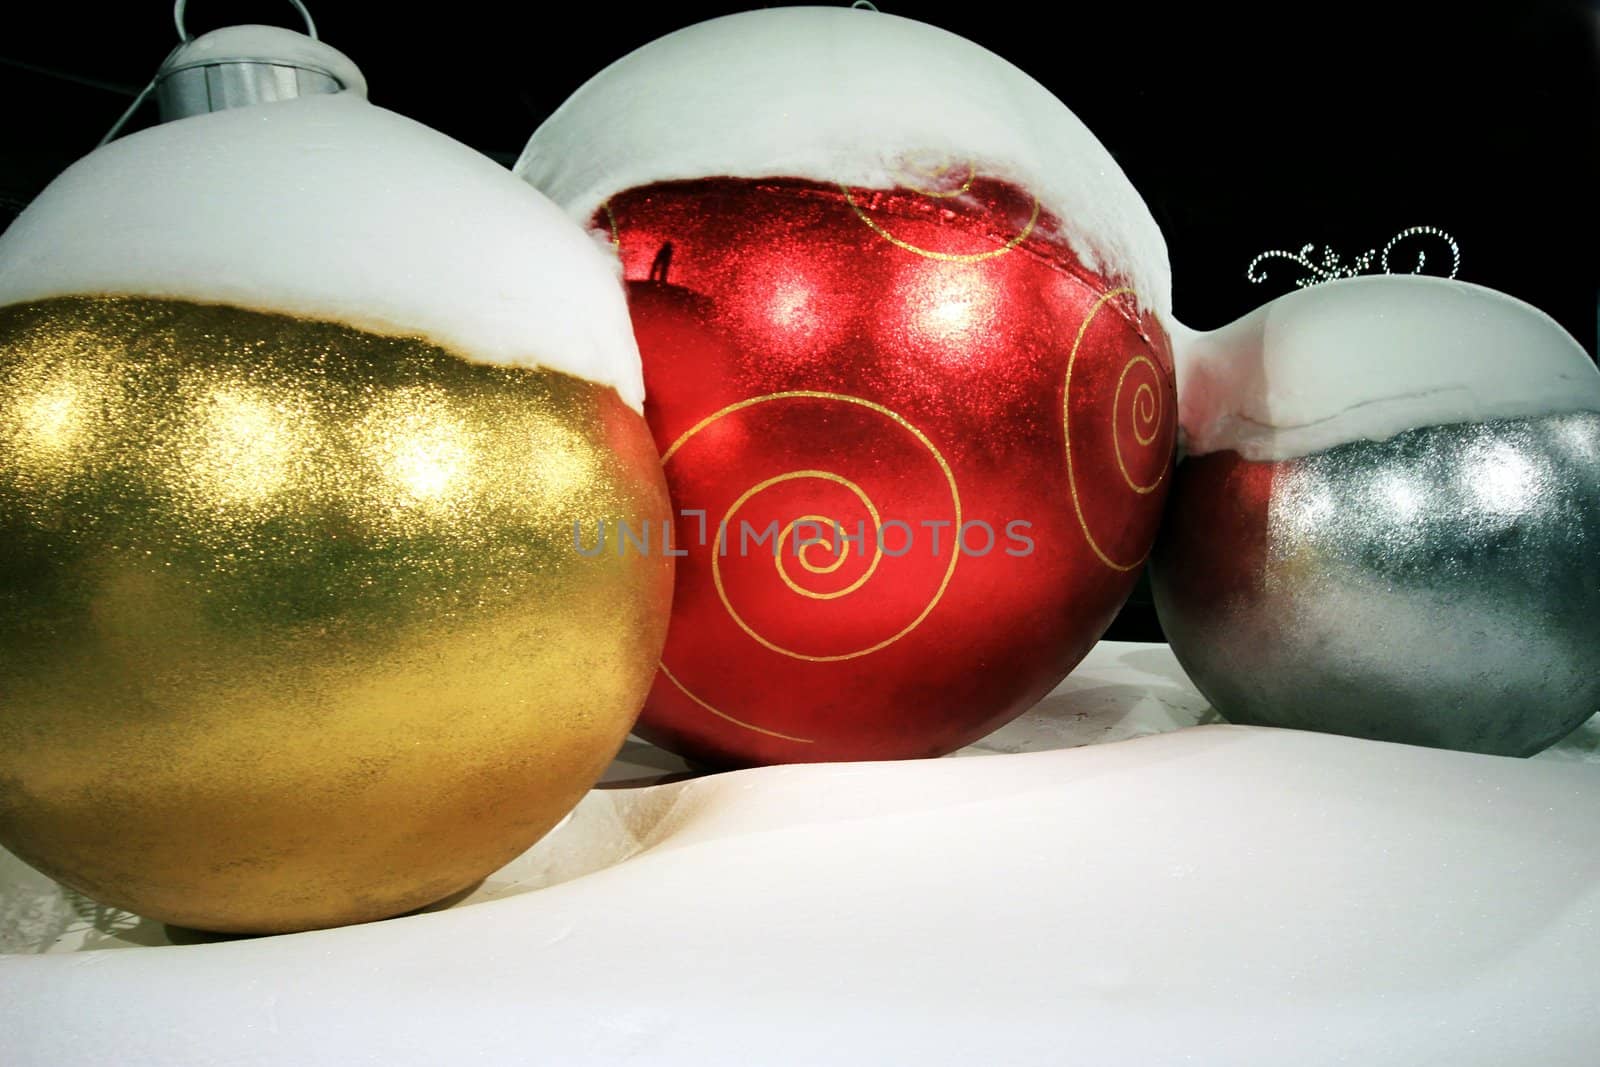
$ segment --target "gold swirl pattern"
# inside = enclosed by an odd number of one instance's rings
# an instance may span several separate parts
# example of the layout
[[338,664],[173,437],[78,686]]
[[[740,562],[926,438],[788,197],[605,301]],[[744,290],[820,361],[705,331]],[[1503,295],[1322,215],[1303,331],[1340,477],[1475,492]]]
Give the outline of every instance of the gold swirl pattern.
[[[1063,412],[1062,421],[1069,490],[1076,518],[1088,545],[1103,564],[1118,572],[1129,572],[1142,565],[1145,556],[1131,562],[1114,560],[1096,540],[1085,517],[1078,489],[1071,448],[1070,404],[1072,376],[1080,347],[1091,325],[1102,308],[1115,297],[1133,292],[1131,288],[1123,287],[1105,292],[1091,308],[1079,328],[1068,358],[1062,397]],[[1146,383],[1138,386],[1133,393],[1133,435],[1141,446],[1152,445],[1157,438],[1164,413],[1164,405],[1156,386]],[[1117,462],[1122,475],[1129,488],[1142,495],[1154,491],[1165,478],[1165,466],[1153,482],[1143,485],[1135,482],[1128,470],[1116,429],[1116,420],[1128,375],[1136,366],[1145,365],[1160,378],[1159,369],[1147,356],[1140,354],[1132,357],[1122,370],[1114,396],[1112,437]]]
[[[831,540],[826,542],[833,545],[837,553],[832,562],[824,566],[819,566],[811,562],[809,556],[810,549],[816,546],[819,542],[809,540],[799,546],[798,556],[800,564],[810,573],[822,575],[831,574],[841,566],[847,557],[847,553],[838,550],[838,542]],[[793,535],[799,523],[808,522],[817,524],[824,530],[832,530],[835,521],[826,516],[809,514],[791,522],[778,537],[781,544]],[[820,594],[812,591],[796,589],[805,595],[821,598],[828,598],[838,594]],[[879,524],[875,515],[874,517],[875,525]]]
[[[881,518],[873,502],[856,483],[830,472],[816,471],[796,471],[769,479],[748,491],[728,511],[725,521],[750,497],[774,484],[800,477],[816,477],[842,484],[856,495],[870,515],[874,530],[881,528]],[[800,595],[819,600],[837,599],[856,591],[869,580],[878,567],[884,554],[879,543],[875,548],[873,558],[864,573],[848,586],[829,592],[818,592],[799,585],[788,573],[782,551],[774,554],[779,576],[790,589]],[[813,565],[808,558],[809,550],[818,546],[818,542],[808,540],[797,553],[801,566],[812,574],[825,575],[837,571],[849,556],[842,540],[831,536],[829,542],[836,553],[832,562],[823,566]],[[810,513],[788,523],[778,537],[779,546],[788,543],[798,525],[803,522],[817,523],[825,531],[834,531],[833,519]],[[720,572],[714,559],[714,576],[720,587]]]
[[658,665],[661,672],[677,689],[698,706],[725,721],[748,730],[778,739],[804,744],[815,744],[815,739],[785,734],[741,720],[720,710],[687,688],[672,672],[663,660]]
[[[912,436],[936,463],[949,489],[955,528],[960,529],[962,514],[959,487],[950,464],[929,437],[897,412],[862,397],[822,391],[794,390],[763,395],[736,402],[704,418],[678,437],[663,453],[661,463],[664,469],[692,438],[724,418],[753,407],[788,400],[813,400],[857,406],[886,418]],[[911,622],[890,636],[867,647],[829,655],[814,655],[786,648],[757,631],[733,606],[723,582],[719,554],[713,547],[712,574],[717,593],[731,620],[762,647],[794,659],[813,663],[840,662],[866,656],[891,646],[918,628],[942,600],[959,560],[960,552],[953,552],[933,595]],[[861,485],[835,472],[815,469],[796,469],[767,478],[746,489],[723,513],[721,530],[743,505],[758,494],[777,485],[801,479],[816,479],[843,486],[859,499],[872,521],[875,541],[882,522],[879,510]],[[876,572],[885,553],[879,543],[863,575],[840,590],[820,593],[803,587],[787,569],[780,551],[774,560],[780,578],[793,593],[817,600],[834,600],[859,591]],[[723,720],[764,735],[801,743],[813,743],[813,739],[784,734],[746,721],[720,709],[693,691],[670,670],[663,657],[662,674],[692,702]],[[849,550],[836,539],[831,544],[836,557],[827,564],[811,564],[805,551],[825,544],[816,541],[798,554],[802,567],[812,574],[831,574],[842,565]],[[791,521],[781,531],[779,544],[785,543],[799,522],[820,522],[826,530],[832,530],[832,519],[813,513]]]
[[[923,257],[941,262],[974,263],[993,259],[1011,252],[1030,236],[1037,225],[1041,210],[1038,198],[1033,198],[1029,219],[1020,231],[999,248],[973,253],[952,253],[935,251],[919,247],[892,234],[875,220],[859,205],[850,189],[841,184],[840,188],[850,209],[869,229],[891,244],[901,249]],[[921,189],[914,190],[930,196],[941,196]],[[967,185],[961,191],[970,186],[973,179],[969,178]],[[958,194],[941,194],[947,197]]]
[[[905,187],[922,195],[937,199],[950,199],[968,193],[976,180],[975,165],[970,161],[965,164],[967,171],[966,179],[955,188],[943,192],[907,182]],[[908,169],[920,175],[937,181],[943,179],[950,169],[950,164],[946,163],[936,167],[924,168],[912,164]]]
[[[913,436],[928,452],[940,469],[950,490],[955,526],[958,530],[963,520],[959,490],[953,471],[944,456],[926,435],[897,412],[867,399],[846,394],[805,390],[796,390],[763,395],[734,403],[701,420],[679,437],[664,453],[661,461],[664,468],[690,439],[714,423],[732,414],[757,405],[789,399],[813,399],[856,405],[884,416]],[[733,606],[723,584],[718,556],[713,554],[713,578],[719,597],[732,620],[753,639],[770,650],[806,662],[838,662],[865,656],[894,644],[916,629],[938,605],[953,575],[961,553],[954,551],[933,596],[913,620],[898,632],[879,642],[850,652],[819,656],[796,651],[773,642],[749,625]],[[834,472],[815,470],[794,470],[768,479],[746,490],[724,514],[723,524],[750,498],[775,484],[801,478],[815,478],[834,482],[852,490],[861,498],[877,524],[879,514],[859,486]],[[858,590],[877,565],[883,553],[880,543],[867,575],[835,596]]]
[[[842,484],[856,494],[872,517],[874,531],[882,527],[876,507],[859,485],[832,472],[816,470],[796,470],[767,479],[745,491],[726,511],[718,528],[726,529],[735,513],[753,496],[775,485],[798,479],[814,478]],[[801,595],[820,600],[836,599],[857,591],[876,571],[884,555],[881,543],[877,544],[871,562],[863,574],[848,586],[828,593],[818,593],[800,586],[786,571],[781,548],[785,538],[780,534],[774,557],[779,576],[791,590]],[[720,567],[720,554],[713,554],[713,580],[723,604],[732,619],[757,641],[776,651],[804,658],[766,640],[748,624],[732,605],[725,592]],[[842,550],[828,572],[807,567],[814,573],[829,573],[843,563],[847,553]],[[786,532],[792,532],[795,525],[802,520],[794,520],[784,528]]]
[[[1140,446],[1148,447],[1155,442],[1161,424],[1164,406],[1160,393],[1150,382],[1139,384],[1134,392],[1131,421],[1134,437]],[[1137,483],[1130,474],[1123,454],[1120,437],[1116,434],[1114,425],[1112,435],[1114,450],[1119,470],[1130,489],[1143,496],[1153,491],[1164,481],[1165,468],[1148,484]],[[1159,371],[1153,361],[1141,354],[1136,356],[1126,364],[1119,376],[1113,402],[1113,419],[1122,410],[1121,401],[1129,372],[1140,366],[1147,367],[1159,380]],[[1141,431],[1141,425],[1148,427],[1148,435]]]

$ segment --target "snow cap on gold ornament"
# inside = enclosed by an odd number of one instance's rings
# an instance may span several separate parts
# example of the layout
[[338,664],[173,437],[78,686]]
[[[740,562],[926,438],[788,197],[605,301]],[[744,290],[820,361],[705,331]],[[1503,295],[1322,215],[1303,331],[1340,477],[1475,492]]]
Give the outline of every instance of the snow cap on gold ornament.
[[640,370],[621,289],[605,255],[549,201],[466,146],[367,102],[348,59],[289,31],[245,26],[187,43],[168,63],[155,89],[178,119],[106,145],[65,172],[0,237],[0,754],[0,844],[76,891],[156,920],[220,931],[277,932],[380,919],[431,903],[474,883],[535,842],[592,786],[627,734],[654,674],[671,602],[672,558],[575,552],[573,526],[600,517],[647,527],[668,520],[666,488],[643,416]]
[[617,250],[649,393],[645,409],[677,507],[675,613],[659,677],[639,723],[641,736],[706,762],[728,764],[921,757],[952,751],[1023,711],[1053,686],[1099,637],[1128,592],[1154,536],[1172,457],[1176,415],[1165,323],[1169,284],[1165,246],[1148,210],[1108,153],[1058,99],[999,56],[936,27],[871,11],[813,7],[755,11],[695,25],[646,45],[597,74],[535,132],[515,169]]
[[[359,83],[348,89],[223,110],[157,126],[103,147],[69,168],[24,211],[0,240],[0,305],[70,294],[140,295],[232,304],[345,322],[387,336],[423,336],[477,362],[504,366],[541,366],[609,385],[635,410],[643,401],[637,354],[611,267],[546,198],[517,193],[501,166],[413,120],[369,104]],[[314,55],[339,74],[354,67],[326,44],[274,27],[234,27],[206,35],[185,46],[185,54],[214,61],[226,54],[289,56],[284,62],[308,63]]]

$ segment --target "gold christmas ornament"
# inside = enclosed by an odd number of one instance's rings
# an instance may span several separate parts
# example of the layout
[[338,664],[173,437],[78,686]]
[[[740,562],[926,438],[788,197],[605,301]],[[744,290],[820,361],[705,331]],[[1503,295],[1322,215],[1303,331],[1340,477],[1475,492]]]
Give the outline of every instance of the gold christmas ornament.
[[248,26],[193,40],[167,66],[184,72],[231,55],[280,55],[280,66],[318,66],[337,89],[310,95],[179,119],[107,145],[68,171],[0,239],[0,845],[99,901],[180,925],[239,932],[287,931],[370,920],[414,909],[469,886],[542,837],[592,785],[627,734],[652,679],[670,610],[672,558],[664,553],[575,551],[574,527],[606,522],[661,528],[670,511],[659,460],[640,412],[641,384],[621,291],[600,250],[540,194],[462,146],[366,102],[346,59],[299,34]]

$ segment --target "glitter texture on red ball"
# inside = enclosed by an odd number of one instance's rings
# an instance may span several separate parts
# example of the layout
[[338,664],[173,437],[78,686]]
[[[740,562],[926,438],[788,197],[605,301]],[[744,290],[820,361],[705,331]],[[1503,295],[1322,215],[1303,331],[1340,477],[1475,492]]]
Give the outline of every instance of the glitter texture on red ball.
[[664,747],[718,765],[935,756],[970,743],[1030,707],[1083,657],[1123,603],[1156,532],[1173,454],[1176,416],[1168,339],[1132,291],[1088,269],[1057,234],[1061,227],[1026,190],[952,165],[886,192],[792,179],[707,179],[650,184],[612,197],[595,220],[617,243],[646,375],[646,413],[676,505],[677,592],[666,651],[637,732]]

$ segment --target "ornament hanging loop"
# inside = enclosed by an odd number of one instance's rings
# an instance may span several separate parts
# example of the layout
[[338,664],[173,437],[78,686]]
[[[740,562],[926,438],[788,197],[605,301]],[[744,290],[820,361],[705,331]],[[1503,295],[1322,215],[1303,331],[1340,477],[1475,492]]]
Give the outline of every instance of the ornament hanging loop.
[[[194,39],[185,26],[185,12],[187,0],[176,0],[174,7],[174,22],[181,42],[186,43]],[[320,40],[313,18],[303,0],[288,0],[301,17],[305,25],[307,36],[314,40]]]

